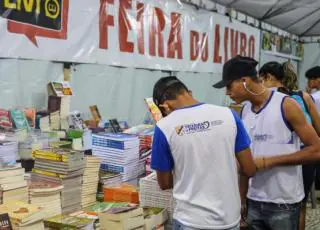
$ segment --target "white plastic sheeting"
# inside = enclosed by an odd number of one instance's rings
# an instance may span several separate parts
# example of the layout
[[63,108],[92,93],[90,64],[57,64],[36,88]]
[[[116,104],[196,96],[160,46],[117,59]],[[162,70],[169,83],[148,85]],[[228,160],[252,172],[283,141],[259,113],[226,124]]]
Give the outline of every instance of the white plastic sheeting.
[[[71,109],[80,111],[88,114],[90,105],[97,105],[103,118],[107,119],[114,118],[121,120],[128,120],[131,125],[138,124],[142,122],[147,110],[146,106],[143,99],[147,97],[152,97],[152,91],[154,85],[158,79],[169,74],[161,71],[153,71],[141,69],[123,68],[112,67],[100,65],[84,64],[76,65],[72,74],[72,83],[74,95],[71,101]],[[190,73],[180,72],[175,74],[191,89],[194,95],[199,101],[217,104],[222,104],[225,97],[223,91],[214,90],[211,86],[214,82],[219,80],[220,76],[213,76],[212,74],[200,73]]]
[[46,108],[47,104],[47,90],[46,86],[48,82],[55,80],[63,80],[63,64],[41,61],[40,61],[9,59],[0,59],[0,108],[4,108],[7,109],[18,106],[35,107],[38,109]]
[[261,21],[268,23],[298,36],[320,36],[320,1],[318,0],[247,0],[210,0],[210,1],[218,3],[230,8],[233,8],[238,11],[244,13],[253,17]]

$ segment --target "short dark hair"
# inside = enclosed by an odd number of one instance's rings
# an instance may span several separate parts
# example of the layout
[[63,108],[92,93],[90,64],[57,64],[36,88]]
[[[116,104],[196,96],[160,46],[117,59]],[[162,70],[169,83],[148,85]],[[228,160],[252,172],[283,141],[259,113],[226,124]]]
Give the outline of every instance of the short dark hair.
[[305,75],[307,79],[312,80],[310,79],[315,79],[320,78],[320,66],[316,66],[312,68],[307,71],[306,71]]
[[254,82],[260,82],[260,80],[258,76],[247,76]]
[[169,76],[171,77],[164,77],[158,80],[154,87],[153,92],[153,99],[156,105],[158,105],[158,106],[166,100],[173,100],[177,98],[177,96],[178,96],[188,91],[188,89],[178,78],[174,76]]
[[274,62],[269,62],[265,64],[261,67],[259,71],[259,75],[263,75],[270,74],[274,76],[277,80],[282,81],[284,78],[284,72],[283,65],[277,62],[273,61]]

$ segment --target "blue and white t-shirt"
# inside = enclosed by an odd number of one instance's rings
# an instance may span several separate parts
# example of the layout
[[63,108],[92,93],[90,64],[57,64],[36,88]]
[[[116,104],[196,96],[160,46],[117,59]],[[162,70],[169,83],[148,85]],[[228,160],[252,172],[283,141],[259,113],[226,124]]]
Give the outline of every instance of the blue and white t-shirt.
[[173,170],[174,180],[173,196],[177,200],[177,204],[174,214],[174,218],[183,224],[190,227],[202,229],[224,229],[236,226],[240,220],[240,210],[241,206],[239,193],[237,168],[235,154],[244,150],[250,146],[250,141],[247,133],[237,113],[228,108],[205,104],[199,104],[177,110],[173,112],[168,116],[159,121],[155,129],[152,152],[152,158],[151,167],[155,170],[164,172]]

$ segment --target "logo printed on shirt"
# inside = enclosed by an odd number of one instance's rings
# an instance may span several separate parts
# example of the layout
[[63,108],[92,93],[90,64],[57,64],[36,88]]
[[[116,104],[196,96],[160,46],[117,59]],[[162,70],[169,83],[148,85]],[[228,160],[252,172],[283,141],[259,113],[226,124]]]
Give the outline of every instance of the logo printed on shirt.
[[274,138],[273,135],[267,134],[255,134],[253,137],[254,141],[265,142],[269,141],[267,140],[272,140]]
[[176,133],[180,136],[182,136],[186,134],[190,134],[194,133],[201,132],[209,131],[211,127],[218,126],[224,123],[222,120],[217,120],[213,121],[206,121],[198,123],[194,123],[182,125],[175,127]]

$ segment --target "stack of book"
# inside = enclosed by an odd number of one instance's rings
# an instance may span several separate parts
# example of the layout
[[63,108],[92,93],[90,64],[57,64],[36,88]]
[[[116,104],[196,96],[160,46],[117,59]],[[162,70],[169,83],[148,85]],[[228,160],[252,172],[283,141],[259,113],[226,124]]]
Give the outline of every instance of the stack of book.
[[44,212],[43,214],[42,209],[37,206],[31,204],[27,204],[23,202],[16,201],[12,201],[7,204],[0,205],[0,213],[8,213],[13,229],[26,230],[44,230],[44,225],[43,221],[44,217]]
[[143,174],[145,169],[144,167],[144,163],[139,157],[139,139],[137,135],[123,134],[100,133],[98,134],[93,134],[92,149],[93,155],[98,157],[102,159],[101,169],[107,171],[121,173],[123,181],[128,181],[136,178]]
[[143,208],[144,214],[144,220],[145,222],[144,229],[153,229],[157,230],[164,229],[164,225],[168,219],[168,214],[166,209],[158,208]]
[[0,166],[4,164],[15,164],[17,159],[19,159],[18,148],[18,142],[8,141],[0,141]]
[[82,176],[84,171],[85,163],[84,156],[84,152],[72,150],[62,149],[58,149],[50,148],[52,149],[37,150],[33,152],[33,156],[35,159],[35,165],[32,171],[32,178],[37,179],[44,180],[57,183],[63,186],[61,198],[62,200],[62,213],[67,213],[76,211],[81,209],[81,204]]
[[129,204],[124,204],[124,205],[117,207],[112,207],[103,211],[98,214],[99,215],[100,223],[100,227],[101,229],[120,230],[124,229],[128,230],[135,229],[143,229],[144,225],[144,222],[143,209],[138,207],[137,205]]
[[108,188],[104,188],[104,201],[107,202],[127,202],[137,204],[139,203],[139,196],[137,188],[135,186],[128,184],[122,184],[121,186]]
[[131,128],[124,131],[124,133],[137,135],[139,137],[140,143],[140,152],[151,149],[152,145],[153,136],[154,132],[154,127],[153,125],[141,124],[142,125],[135,126]]
[[94,222],[93,227],[93,229],[91,230],[99,230],[100,228],[100,226],[98,214],[95,214],[95,213],[82,210],[80,211],[79,211],[69,214],[69,216],[74,217],[82,218],[87,219]]
[[158,184],[155,173],[153,173],[142,179],[141,178],[139,182],[140,188],[139,194],[140,204],[143,207],[148,207],[165,208],[167,209],[169,218],[168,219],[168,226],[169,228],[172,224],[173,218],[173,213],[176,203],[173,197],[172,190],[161,190]]
[[41,180],[34,180],[36,179],[29,181],[29,187],[28,185],[29,193],[29,203],[32,204],[37,205],[37,206],[42,208],[44,213],[45,213],[45,218],[47,218],[61,214],[62,211],[61,206],[61,192],[63,188],[63,186],[59,185],[59,184],[47,181]]
[[98,200],[103,201],[104,199],[104,194],[103,189],[105,188],[112,187],[116,187],[121,185],[122,181],[121,174],[119,173],[105,172],[107,171],[100,170],[99,175],[99,181],[97,198]]
[[92,156],[86,156],[85,159],[86,163],[83,176],[82,193],[82,198],[81,203],[82,207],[86,207],[94,204],[96,201],[97,192],[99,180],[99,174],[100,164],[101,160],[99,158]]
[[46,228],[46,229],[55,230],[67,229],[70,230],[89,230],[94,229],[94,220],[91,220],[87,218],[81,218],[64,214],[65,215],[59,215],[45,219],[44,223]]
[[3,166],[0,169],[0,186],[1,204],[5,204],[13,200],[22,201],[27,203],[28,201],[28,196],[27,183],[24,179],[24,170],[21,166],[21,164],[17,164],[13,165],[9,165]]

